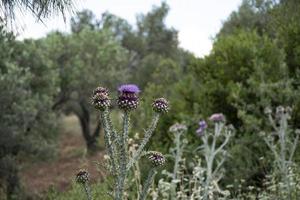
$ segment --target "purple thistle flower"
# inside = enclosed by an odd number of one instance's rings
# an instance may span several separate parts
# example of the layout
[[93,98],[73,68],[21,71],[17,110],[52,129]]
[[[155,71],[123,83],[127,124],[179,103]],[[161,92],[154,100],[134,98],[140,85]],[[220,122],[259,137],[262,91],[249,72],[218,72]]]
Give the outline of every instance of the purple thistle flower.
[[203,136],[204,132],[204,131],[207,127],[207,125],[206,121],[202,120],[199,122],[199,127],[196,131],[196,132],[198,136]]
[[225,118],[223,114],[221,113],[216,113],[212,115],[210,115],[212,116],[208,119],[216,123],[220,122],[224,122],[225,120]]
[[120,109],[129,111],[130,110],[136,109],[139,102],[138,94],[140,91],[140,90],[137,85],[131,84],[124,84],[126,85],[122,85],[118,88],[119,94],[118,100],[117,102]]
[[118,89],[119,92],[122,93],[133,93],[137,94],[141,91],[140,90],[137,85],[133,84],[123,84],[125,85],[121,85]]

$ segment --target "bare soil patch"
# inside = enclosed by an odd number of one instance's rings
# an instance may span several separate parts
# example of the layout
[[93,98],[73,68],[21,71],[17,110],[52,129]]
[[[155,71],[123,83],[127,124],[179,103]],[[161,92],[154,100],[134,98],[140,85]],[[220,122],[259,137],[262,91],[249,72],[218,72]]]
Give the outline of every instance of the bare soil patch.
[[104,174],[99,171],[96,163],[102,160],[104,153],[103,151],[99,151],[92,155],[89,155],[86,153],[84,140],[81,135],[79,126],[76,117],[72,116],[64,117],[64,125],[63,132],[60,137],[59,152],[58,158],[52,161],[25,164],[27,166],[23,168],[20,174],[21,176],[22,183],[25,188],[23,188],[31,194],[38,195],[47,191],[50,187],[54,187],[56,189],[60,191],[65,191],[71,185],[78,170],[83,168],[88,170],[90,173],[91,181],[95,181],[103,178]]

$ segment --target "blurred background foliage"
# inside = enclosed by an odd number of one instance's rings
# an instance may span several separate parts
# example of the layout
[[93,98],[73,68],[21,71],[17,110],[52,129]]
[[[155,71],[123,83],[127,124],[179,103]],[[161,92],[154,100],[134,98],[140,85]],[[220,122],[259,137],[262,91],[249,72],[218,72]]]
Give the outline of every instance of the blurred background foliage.
[[[150,104],[154,98],[163,96],[170,100],[171,112],[163,118],[148,148],[167,152],[173,141],[168,129],[174,122],[184,122],[188,125],[190,148],[199,145],[200,141],[194,133],[199,119],[206,119],[211,113],[220,112],[225,114],[228,122],[236,128],[237,132],[230,146],[230,161],[226,163],[227,172],[223,184],[226,185],[245,178],[247,184],[260,185],[271,165],[271,158],[263,141],[258,138],[259,131],[266,128],[266,121],[263,114],[266,106],[275,107],[279,105],[292,106],[295,112],[291,120],[293,128],[300,128],[300,11],[300,2],[296,0],[244,0],[238,10],[233,12],[225,22],[213,42],[213,48],[208,56],[199,58],[178,46],[178,38],[177,31],[166,26],[164,20],[168,14],[169,8],[165,2],[147,14],[138,16],[136,26],[131,25],[125,20],[107,12],[98,20],[90,10],[79,11],[71,20],[71,33],[52,32],[43,38],[18,41],[13,34],[7,31],[5,24],[0,26],[0,113],[1,132],[0,149],[0,185],[9,198],[21,192],[18,170],[24,159],[48,159],[54,156],[57,148],[57,139],[59,134],[58,123],[64,114],[74,114],[78,119],[87,149],[91,152],[99,150],[99,137],[102,131],[97,113],[89,103],[92,90],[99,85],[107,87],[112,91],[114,98],[117,86],[123,83],[135,83],[142,89],[141,104],[132,121],[135,128],[133,132],[142,132],[141,128],[149,121],[152,113]],[[299,162],[300,155],[298,152],[295,159]]]

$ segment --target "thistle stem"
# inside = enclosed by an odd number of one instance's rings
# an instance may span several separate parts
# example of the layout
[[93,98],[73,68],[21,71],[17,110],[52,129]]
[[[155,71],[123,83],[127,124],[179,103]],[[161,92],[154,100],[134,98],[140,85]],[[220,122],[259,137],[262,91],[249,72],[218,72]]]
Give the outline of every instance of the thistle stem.
[[118,178],[116,194],[116,200],[122,200],[124,191],[124,187],[126,176],[126,172],[127,172],[126,168],[127,162],[127,144],[129,125],[129,112],[127,111],[124,112],[123,125],[123,133],[121,137],[120,154],[120,172]]
[[112,143],[112,138],[111,134],[112,130],[111,128],[112,128],[110,124],[109,125],[108,115],[109,115],[107,110],[103,112],[101,112],[101,117],[103,122],[104,132],[104,137],[105,145],[108,150],[108,152],[110,159],[113,173],[116,172],[116,168],[115,153],[114,145]]
[[92,200],[92,197],[89,185],[87,184],[89,183],[84,183],[83,185],[85,193],[87,197],[87,200]]
[[[204,199],[206,200],[208,199],[209,187],[210,186],[213,179],[213,165],[214,161],[217,151],[220,151],[222,147],[216,151],[215,147],[217,139],[220,136],[222,127],[223,125],[219,123],[215,123],[215,130],[213,135],[213,139],[211,147],[207,147],[206,150],[209,152],[206,152],[207,169],[206,174],[206,181],[205,186]],[[207,138],[206,137],[205,145],[209,145],[207,140],[209,139]]]
[[181,133],[176,133],[175,135],[176,151],[175,161],[173,173],[173,179],[176,179],[177,177],[179,163],[181,159],[182,149],[181,151],[180,142],[181,142],[180,139]]
[[144,148],[150,139],[157,125],[159,118],[160,115],[156,113],[153,117],[152,120],[152,121],[149,127],[145,132],[143,140],[140,145],[136,152],[135,152],[133,156],[130,160],[127,166],[127,170],[129,170],[133,165],[140,157]]
[[152,183],[157,172],[155,167],[153,168],[151,168],[148,174],[148,176],[143,187],[143,189],[140,196],[139,200],[145,200],[147,196],[148,192],[149,189]]

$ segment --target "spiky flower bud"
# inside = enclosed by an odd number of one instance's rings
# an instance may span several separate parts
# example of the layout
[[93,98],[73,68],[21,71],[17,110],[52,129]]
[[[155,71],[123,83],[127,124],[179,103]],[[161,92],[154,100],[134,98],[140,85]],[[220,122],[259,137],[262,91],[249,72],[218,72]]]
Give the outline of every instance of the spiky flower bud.
[[283,106],[280,106],[276,107],[276,114],[278,115],[280,115],[284,114],[285,110]]
[[131,84],[125,84],[127,85],[122,85],[118,88],[119,94],[119,96],[117,102],[120,109],[128,111],[136,109],[139,103],[139,100],[138,95],[140,91],[140,90],[137,85]]
[[154,151],[151,151],[147,152],[148,159],[150,160],[150,161],[155,167],[162,166],[165,164],[166,160],[163,154],[159,152]]
[[285,109],[286,114],[291,115],[293,110],[290,106],[287,106]]
[[109,95],[108,90],[107,88],[101,87],[97,87],[95,90],[94,88],[93,95],[99,94],[101,94],[99,93],[104,94],[108,96]]
[[88,182],[89,180],[89,174],[87,170],[81,169],[80,169],[78,173],[76,175],[76,182],[82,184],[84,184]]
[[164,98],[159,98],[155,100],[154,101],[152,104],[153,110],[158,113],[167,113],[169,109],[169,102]]
[[169,129],[169,131],[173,133],[176,133],[181,132],[179,133],[184,132],[188,129],[187,128],[186,125],[177,123],[173,124]]
[[223,114],[221,113],[216,113],[212,115],[210,115],[212,116],[208,119],[215,123],[224,122],[225,122],[225,118]]
[[103,111],[111,106],[111,100],[109,98],[109,94],[107,89],[102,87],[97,87],[93,92],[92,100],[92,104],[93,104],[95,108],[100,110]]
[[272,114],[272,111],[270,107],[266,107],[264,110],[264,112],[267,116],[268,115]]

